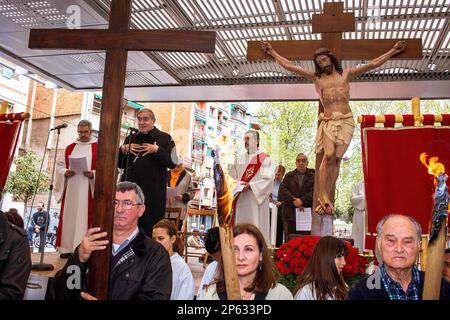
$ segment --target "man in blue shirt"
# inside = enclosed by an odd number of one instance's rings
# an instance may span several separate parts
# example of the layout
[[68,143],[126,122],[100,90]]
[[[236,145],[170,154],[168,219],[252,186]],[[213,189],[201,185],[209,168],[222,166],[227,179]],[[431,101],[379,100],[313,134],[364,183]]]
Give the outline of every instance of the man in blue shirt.
[[[348,292],[347,299],[352,300],[422,300],[423,289],[424,285],[424,272],[419,271],[415,263],[419,255],[421,236],[421,226],[415,219],[409,216],[399,215],[388,215],[381,220],[377,226],[377,239],[376,243],[377,257],[381,264],[379,270],[373,274],[357,282]],[[442,279],[440,291],[440,300],[446,300],[450,299],[450,285],[446,280]]]
[[280,186],[286,171],[285,167],[281,165],[278,165],[275,170],[275,175],[273,187],[270,197],[269,201],[278,208],[277,215],[277,220],[276,243],[276,247],[279,247],[283,242],[283,223],[281,213],[281,207],[282,203],[278,199],[278,195]]

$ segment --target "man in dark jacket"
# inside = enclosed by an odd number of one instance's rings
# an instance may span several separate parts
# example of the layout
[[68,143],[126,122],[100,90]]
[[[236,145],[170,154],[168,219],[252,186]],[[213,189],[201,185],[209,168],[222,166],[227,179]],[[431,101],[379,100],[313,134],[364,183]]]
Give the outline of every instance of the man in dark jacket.
[[[108,299],[113,300],[170,300],[172,285],[172,272],[170,258],[163,246],[145,235],[143,231],[138,229],[138,220],[145,210],[143,191],[133,182],[122,182],[117,185],[116,192],[114,221],[112,241],[112,254],[110,270],[110,278],[108,292]],[[105,249],[109,241],[103,239],[107,234],[98,228],[93,228],[88,230],[81,243],[69,259],[64,268],[57,273],[54,280],[54,289],[53,298],[58,299],[74,299],[97,300],[92,295],[88,294],[86,284],[88,269],[88,262],[91,256],[92,252]],[[81,276],[80,284],[84,287],[77,286],[74,277],[78,272]]]
[[44,252],[46,243],[45,234],[46,229],[49,221],[49,216],[46,210],[44,210],[45,205],[42,201],[38,203],[37,210],[33,215],[32,218],[32,222],[34,230],[35,233],[39,234],[40,242],[39,248],[39,252]]
[[25,292],[26,286],[31,270],[31,257],[26,232],[21,228],[9,223],[4,213],[0,210],[0,301],[5,300],[22,300]]
[[296,230],[296,217],[295,213],[296,209],[302,210],[305,208],[311,208],[312,204],[314,185],[314,170],[307,168],[308,162],[307,156],[303,153],[299,153],[296,158],[296,169],[286,174],[279,189],[278,200],[282,202],[282,217],[285,237],[285,241],[289,241],[289,234],[302,233],[297,231]]
[[121,181],[131,181],[137,183],[144,193],[146,200],[145,204],[146,210],[139,220],[139,225],[150,238],[152,234],[153,225],[158,221],[164,217],[166,201],[166,192],[167,170],[175,168],[178,159],[174,142],[169,134],[160,131],[154,125],[156,119],[154,113],[149,109],[142,109],[137,113],[139,132],[127,137],[120,149],[118,167],[125,169],[121,177]]
[[[373,274],[364,278],[352,286],[347,295],[346,299],[351,300],[422,300],[424,285],[424,272],[419,271],[415,263],[419,255],[421,235],[421,226],[415,219],[409,216],[399,215],[388,215],[381,220],[377,226],[377,238],[376,243],[377,257],[381,264],[380,268]],[[450,283],[442,278],[440,289],[440,300],[450,300]]]

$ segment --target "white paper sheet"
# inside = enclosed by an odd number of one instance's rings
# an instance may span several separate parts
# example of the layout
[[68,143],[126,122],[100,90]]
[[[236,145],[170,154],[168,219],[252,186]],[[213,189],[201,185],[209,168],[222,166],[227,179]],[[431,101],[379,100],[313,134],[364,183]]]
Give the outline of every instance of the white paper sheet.
[[310,231],[311,229],[312,217],[311,212],[311,208],[303,208],[303,212],[302,210],[301,212],[299,208],[296,208],[296,231]]
[[69,157],[69,169],[75,172],[75,174],[79,174],[83,175],[84,172],[89,171],[87,164],[87,158],[85,157],[76,158],[74,157]]
[[234,196],[238,194],[236,193],[242,192],[245,186],[245,184],[244,184],[240,181],[238,181],[238,182],[234,188],[233,190],[233,194]]
[[172,199],[175,198],[176,195],[178,195],[178,187],[167,187],[166,196],[168,199]]

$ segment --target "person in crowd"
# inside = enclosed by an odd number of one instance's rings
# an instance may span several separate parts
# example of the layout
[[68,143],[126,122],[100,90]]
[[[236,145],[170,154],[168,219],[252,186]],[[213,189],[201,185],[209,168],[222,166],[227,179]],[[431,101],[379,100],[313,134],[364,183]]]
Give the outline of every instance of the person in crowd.
[[[145,210],[145,198],[143,192],[137,184],[130,182],[120,182],[116,187],[114,220],[112,236],[112,254],[110,268],[110,278],[108,290],[108,299],[113,300],[168,300],[171,294],[172,282],[172,270],[169,255],[161,244],[146,236],[143,230],[138,228],[138,220]],[[54,281],[53,298],[60,300],[77,300],[81,298],[87,300],[96,300],[97,298],[87,293],[89,289],[87,282],[88,264],[93,252],[106,249],[109,241],[104,239],[108,234],[97,227],[88,229],[81,243],[75,250],[62,270],[55,275]],[[83,279],[82,288],[68,287],[74,269],[80,270],[81,279]]]
[[[242,300],[293,300],[291,292],[284,286],[277,282],[277,279],[273,271],[272,260],[268,250],[267,245],[261,232],[256,226],[249,224],[238,224],[233,227],[234,242],[237,273]],[[220,262],[218,270],[218,276],[215,283],[209,285],[203,289],[202,300],[226,300],[227,298],[223,266]]]
[[9,222],[7,218],[7,215],[0,211],[0,301],[7,300],[22,300],[24,296],[28,279],[31,271],[31,258],[30,251],[27,239],[27,234],[23,228]]
[[121,181],[131,181],[137,183],[144,192],[146,201],[145,205],[146,210],[139,220],[139,227],[143,229],[146,234],[151,237],[154,224],[163,218],[165,213],[166,199],[167,169],[171,169],[175,168],[178,158],[174,141],[170,135],[161,131],[154,126],[156,118],[152,110],[148,109],[141,109],[137,114],[139,132],[132,134],[125,138],[124,144],[120,147],[118,167],[124,169],[121,177]]
[[220,237],[219,231],[219,227],[213,227],[208,230],[205,237],[205,248],[208,254],[213,257],[214,260],[208,265],[204,273],[199,286],[197,293],[197,300],[201,300],[204,287],[207,285],[211,284],[218,275],[217,273],[218,269],[218,264],[221,260]]
[[282,202],[278,198],[279,190],[280,186],[285,174],[286,169],[283,165],[278,165],[275,169],[275,174],[273,187],[272,192],[270,196],[269,202],[277,208],[277,219],[276,238],[276,242],[275,244],[278,248],[283,242],[283,232],[282,209],[281,211]]
[[295,292],[294,299],[299,300],[344,300],[348,289],[341,272],[346,264],[345,258],[348,254],[348,250],[344,241],[331,236],[325,236],[318,241],[306,266],[304,271],[298,276],[298,283]]
[[[46,240],[45,237],[46,228],[48,228],[49,220],[50,218],[46,210],[44,210],[45,205],[43,201],[38,203],[37,211],[33,214],[32,219],[32,224],[34,228],[34,233],[40,234],[39,235],[39,240],[40,238],[39,247],[39,252],[44,252]],[[31,242],[30,247],[32,244]]]
[[17,209],[15,208],[11,208],[6,212],[6,216],[9,222],[23,229],[24,227],[24,223],[23,219],[19,214]]
[[260,136],[258,131],[252,130],[248,130],[244,136],[244,144],[246,151],[238,157],[237,162],[231,165],[229,172],[230,176],[237,181],[242,190],[235,195],[233,206],[233,215],[236,224],[243,223],[249,223],[253,224],[259,228],[264,236],[267,242],[269,242],[270,232],[269,197],[273,187],[273,172],[271,166],[271,161],[268,154],[260,150]]
[[282,216],[284,231],[285,241],[289,241],[289,234],[298,234],[302,232],[296,230],[296,209],[303,210],[306,208],[311,208],[313,203],[314,179],[315,170],[307,167],[308,165],[308,157],[303,153],[299,153],[296,158],[296,169],[287,173],[284,178],[280,186],[278,198],[282,203]]
[[194,230],[193,228],[192,234],[188,237],[187,242],[188,246],[196,248],[204,248],[204,243],[200,235],[199,229],[195,228]]
[[187,205],[190,200],[194,197],[194,193],[193,188],[191,175],[185,170],[183,164],[181,156],[178,159],[178,165],[173,169],[169,171],[167,178],[167,187],[177,189],[177,194],[172,198],[167,197],[166,206],[168,208],[181,208],[182,210],[178,226],[178,230],[181,230],[186,213]]
[[[376,254],[381,266],[375,273],[362,279],[351,287],[347,295],[346,299],[351,300],[422,300],[424,284],[425,273],[417,269],[416,262],[419,254],[422,230],[420,224],[412,217],[404,215],[392,214],[382,218],[377,225]],[[450,283],[442,279],[440,290],[440,300],[450,300]]]
[[364,181],[361,181],[352,186],[352,195],[350,200],[352,205],[354,209],[353,219],[351,232],[351,236],[354,240],[354,246],[358,248],[360,253],[364,252],[366,231],[365,230],[366,220],[365,216],[366,204],[365,190]]
[[174,223],[170,220],[166,219],[162,219],[153,226],[153,239],[163,245],[169,254],[172,268],[172,292],[169,300],[194,300],[194,287],[195,285],[193,277],[189,267],[182,257],[184,248],[182,241],[177,234],[177,229]]
[[[81,120],[77,126],[78,139],[65,148],[64,161],[58,161],[57,166],[57,173],[55,181],[55,197],[61,204],[61,208],[58,226],[57,230],[56,243],[61,258],[68,258],[76,247],[81,241],[85,233],[92,223],[92,217],[93,199],[98,145],[95,138],[92,135],[92,125],[90,121],[86,120]],[[85,171],[76,172],[71,164],[71,159],[76,159],[84,158]]]

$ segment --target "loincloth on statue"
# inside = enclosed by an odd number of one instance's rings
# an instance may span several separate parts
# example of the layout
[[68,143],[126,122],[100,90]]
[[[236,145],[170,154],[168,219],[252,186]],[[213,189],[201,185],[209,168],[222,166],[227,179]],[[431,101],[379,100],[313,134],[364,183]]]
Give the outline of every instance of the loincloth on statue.
[[[353,133],[355,128],[355,123],[352,112],[350,112],[344,115],[340,112],[333,112],[331,116],[327,117],[322,113],[319,114],[319,125],[316,137],[316,144],[315,149],[316,155],[323,151],[323,140],[325,134],[329,139],[333,141],[335,146],[339,146],[344,144],[349,145],[353,137]],[[337,155],[338,157],[342,157],[344,155]]]

